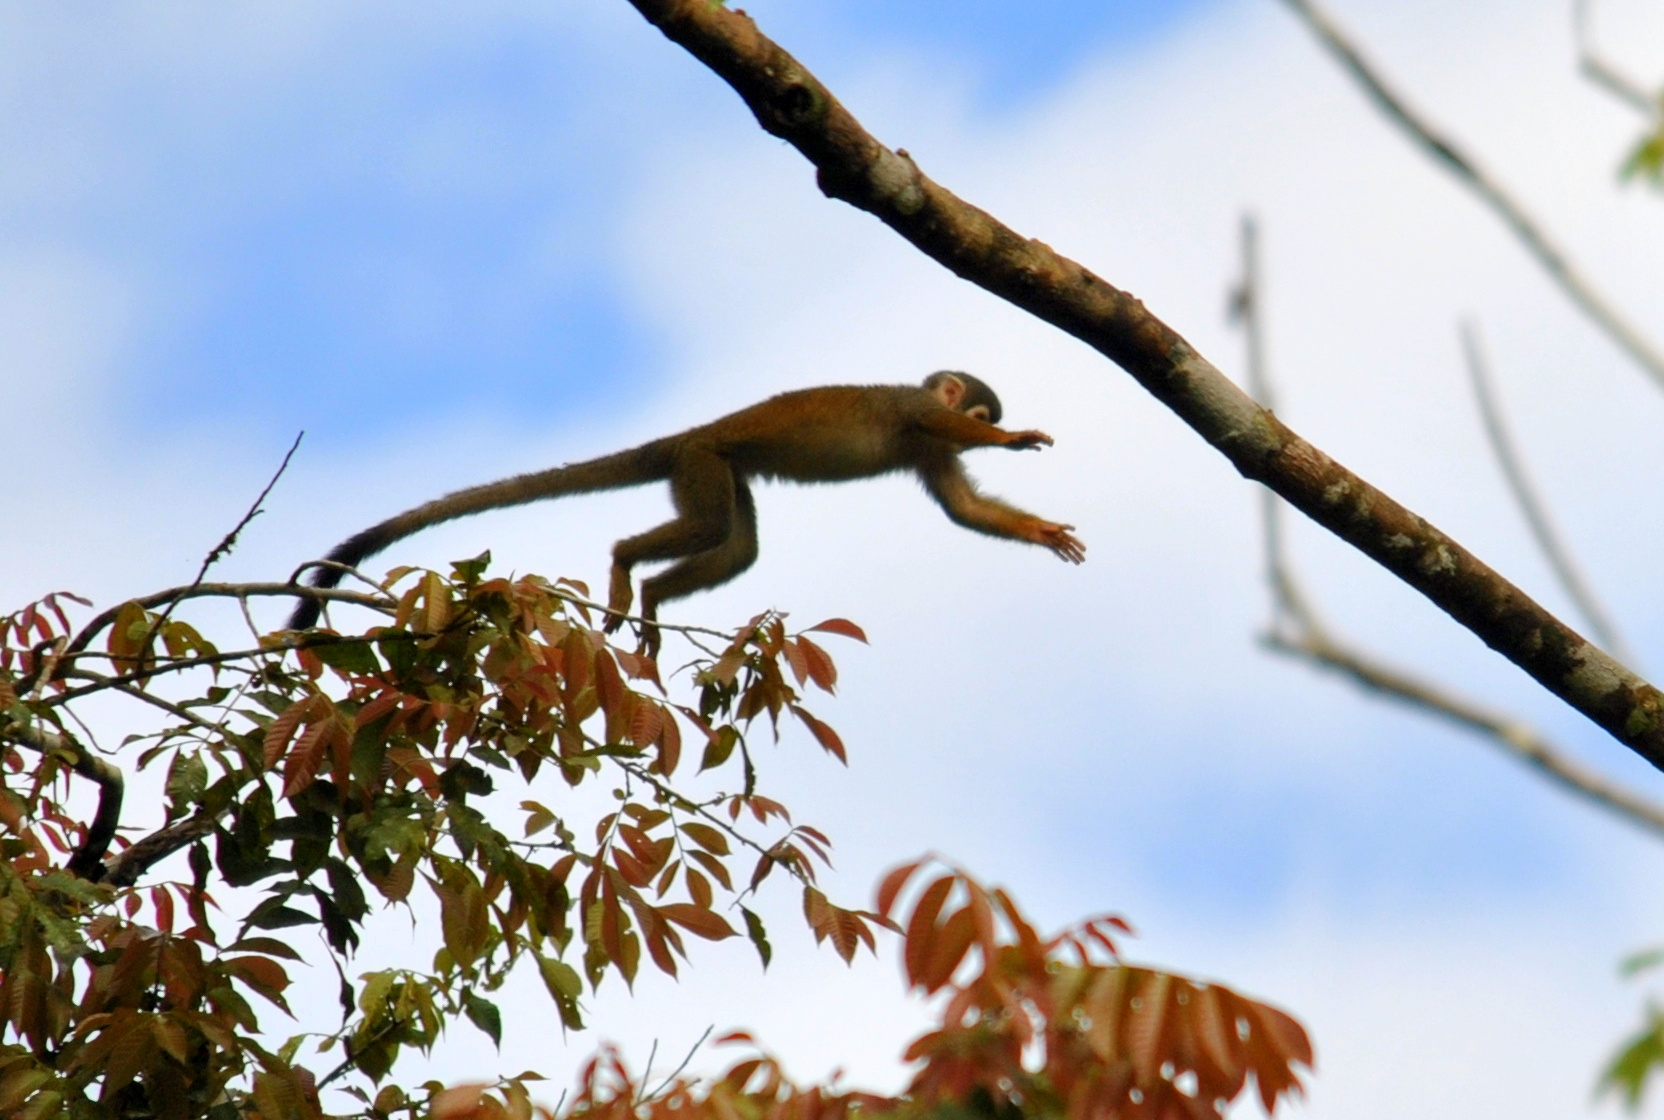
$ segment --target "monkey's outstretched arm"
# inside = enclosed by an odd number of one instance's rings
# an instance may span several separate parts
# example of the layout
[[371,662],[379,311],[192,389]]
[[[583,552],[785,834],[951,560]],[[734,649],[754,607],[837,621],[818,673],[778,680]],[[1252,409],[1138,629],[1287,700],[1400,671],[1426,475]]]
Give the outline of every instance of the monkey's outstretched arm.
[[1036,449],[1054,442],[1051,437],[1040,431],[1008,431],[986,421],[945,408],[929,410],[917,420],[918,427],[927,433],[947,440],[964,448],[987,446],[996,446],[1019,450]]
[[1047,521],[979,492],[957,458],[950,456],[920,468],[919,475],[926,488],[952,521],[964,527],[990,535],[1042,545],[1069,563],[1082,563],[1085,557],[1085,545],[1070,533],[1074,526]]

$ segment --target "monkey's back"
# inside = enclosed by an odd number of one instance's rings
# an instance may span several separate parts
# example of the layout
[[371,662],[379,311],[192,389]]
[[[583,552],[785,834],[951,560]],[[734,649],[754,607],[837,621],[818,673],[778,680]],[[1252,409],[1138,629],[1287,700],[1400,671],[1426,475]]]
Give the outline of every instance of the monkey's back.
[[715,452],[746,476],[806,482],[831,482],[869,477],[915,467],[919,437],[915,421],[927,411],[943,407],[931,392],[912,386],[826,386],[783,393],[688,432],[685,446]]

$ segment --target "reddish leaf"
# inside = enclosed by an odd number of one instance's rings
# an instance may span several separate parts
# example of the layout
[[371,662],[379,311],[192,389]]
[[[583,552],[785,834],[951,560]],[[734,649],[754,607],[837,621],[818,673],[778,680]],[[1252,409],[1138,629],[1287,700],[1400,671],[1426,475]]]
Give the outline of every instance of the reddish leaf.
[[760,855],[754,867],[748,886],[748,890],[755,891],[771,872],[777,861],[771,850]]
[[723,917],[708,909],[691,904],[673,903],[657,907],[658,912],[665,918],[701,937],[710,940],[721,940],[735,935],[735,931]]
[[914,986],[926,987],[924,977],[935,948],[936,922],[941,909],[956,881],[956,876],[944,875],[933,882],[922,892],[907,923],[904,947],[904,963],[909,983]]
[[324,754],[325,740],[329,725],[327,721],[320,721],[306,730],[297,741],[285,760],[282,796],[292,797],[309,787],[315,778]]
[[968,907],[956,911],[943,922],[935,936],[930,953],[923,963],[923,972],[919,980],[926,993],[933,993],[945,986],[963,961],[976,937],[975,922]]
[[1308,1034],[1294,1018],[1278,1009],[1265,1004],[1252,1001],[1243,1001],[1249,1004],[1250,1008],[1260,1025],[1282,1056],[1292,1062],[1298,1062],[1309,1067],[1313,1066],[1314,1055]]
[[663,733],[663,724],[666,717],[659,704],[648,702],[635,703],[631,717],[628,732],[628,738],[631,743],[639,747],[644,747],[659,740]]
[[273,768],[284,753],[299,724],[308,714],[313,706],[313,698],[309,697],[293,704],[278,716],[267,729],[263,741],[263,755],[264,765],[268,770]]
[[156,913],[157,927],[162,933],[171,934],[174,928],[174,908],[172,896],[165,886],[158,885],[150,889],[150,896]]
[[1168,1009],[1173,978],[1166,974],[1138,969],[1141,982],[1137,984],[1126,1018],[1126,1039],[1128,1056],[1132,1061],[1136,1080],[1140,1086],[1153,1085],[1159,1077],[1161,1066],[1167,1058]]
[[386,688],[378,694],[360,709],[355,716],[355,726],[360,727],[369,726],[399,706],[404,694],[393,688]]
[[1230,995],[1216,987],[1208,987],[1195,992],[1191,1021],[1201,1054],[1215,1069],[1222,1083],[1218,1087],[1221,1096],[1234,1097],[1243,1085],[1246,1071],[1243,1058],[1241,1041],[1237,1034],[1235,1008],[1231,1006]]
[[616,664],[610,652],[604,650],[595,654],[593,663],[597,696],[601,708],[608,716],[612,716],[623,702],[626,690]]
[[727,890],[731,892],[734,888],[728,869],[717,857],[703,851],[689,851],[688,857],[699,864]]
[[782,644],[789,664],[799,686],[803,685],[807,679],[808,671],[808,661],[806,656],[795,642],[788,639]]
[[487,1086],[482,1084],[465,1084],[443,1090],[434,1096],[429,1115],[432,1120],[468,1120],[479,1113]]
[[689,866],[684,869],[683,876],[690,897],[695,905],[705,909],[710,909],[714,896],[713,891],[708,879],[695,868]]
[[135,1013],[121,1018],[109,1029],[115,1037],[103,1070],[107,1085],[123,1086],[137,1080],[139,1073],[153,1061],[156,1049],[154,1038],[144,1022]]
[[701,847],[717,855],[727,855],[731,851],[727,836],[715,827],[697,822],[688,822],[680,825],[680,830]]
[[1127,1010],[1132,969],[1120,967],[1112,967],[1098,971],[1081,1004],[1092,1023],[1087,1036],[1088,1043],[1101,1061],[1110,1062],[1122,1057],[1121,1030],[1122,1019]]
[[793,705],[792,710],[809,729],[823,748],[833,755],[841,762],[847,765],[847,756],[843,743],[834,730],[801,707]]
[[873,945],[872,935],[858,915],[851,911],[831,906],[831,914],[827,927],[829,936],[839,956],[847,963],[851,963],[860,942],[866,942],[871,949]]
[[622,909],[618,900],[609,885],[604,892],[601,900],[600,923],[600,939],[602,947],[610,960],[621,965],[624,961],[623,934],[623,918]]
[[614,864],[627,883],[636,888],[645,887],[651,882],[654,872],[624,849],[615,847],[611,853]]
[[661,775],[667,777],[673,776],[678,767],[681,753],[682,740],[678,724],[670,712],[661,709],[662,715],[659,742],[660,750],[654,769]]
[[837,676],[836,668],[829,654],[807,638],[799,636],[798,646],[805,658],[807,672],[814,683],[828,693],[835,691]]
[[864,643],[868,643],[868,639],[863,630],[857,625],[845,619],[839,618],[831,618],[807,629],[811,632],[830,632],[858,640]]
[[226,971],[237,977],[279,1007],[288,1010],[282,995],[290,982],[285,970],[275,961],[263,956],[251,955],[231,958],[224,961]]

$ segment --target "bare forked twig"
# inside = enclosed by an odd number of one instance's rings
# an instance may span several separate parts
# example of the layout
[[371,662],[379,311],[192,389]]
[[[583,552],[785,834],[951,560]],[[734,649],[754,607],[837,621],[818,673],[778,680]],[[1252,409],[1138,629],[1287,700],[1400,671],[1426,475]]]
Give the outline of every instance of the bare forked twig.
[[1588,624],[1595,637],[1627,664],[1638,666],[1637,659],[1584,578],[1529,477],[1495,395],[1475,324],[1464,320],[1460,330],[1466,364],[1487,437],[1498,464],[1535,541],[1562,586]]
[[[205,556],[189,588],[194,588],[202,583],[209,568],[233,549],[242,530],[263,511],[262,504],[285,472],[304,435],[303,431],[298,433],[274,473],[243,515],[227,534]],[[180,600],[176,598],[168,602],[163,612],[150,627],[141,646],[140,661],[148,656],[151,644],[164,627]]]
[[1664,387],[1664,355],[1629,322],[1594,285],[1513,194],[1408,104],[1315,0],[1284,0],[1385,115],[1398,124],[1416,144],[1474,192],[1505,224],[1567,296],[1610,339],[1634,360],[1660,387]]
[[[1492,711],[1384,663],[1335,639],[1302,590],[1287,557],[1282,522],[1282,500],[1262,487],[1262,522],[1264,529],[1266,575],[1272,594],[1273,621],[1261,640],[1268,649],[1344,675],[1362,687],[1483,734],[1488,741],[1563,789],[1664,839],[1664,808],[1580,765],[1525,723]],[[1243,276],[1230,301],[1232,318],[1244,327],[1249,385],[1255,396],[1269,406],[1273,390],[1265,355],[1257,229],[1252,218],[1245,216],[1242,226]],[[1523,507],[1535,499],[1494,404],[1482,396],[1488,430],[1495,420],[1492,442],[1508,476]],[[1549,530],[1546,539],[1557,544],[1559,539]],[[1483,378],[1483,371],[1472,365],[1476,379]],[[1476,380],[1476,392],[1488,391]],[[1532,506],[1541,517],[1542,507]]]

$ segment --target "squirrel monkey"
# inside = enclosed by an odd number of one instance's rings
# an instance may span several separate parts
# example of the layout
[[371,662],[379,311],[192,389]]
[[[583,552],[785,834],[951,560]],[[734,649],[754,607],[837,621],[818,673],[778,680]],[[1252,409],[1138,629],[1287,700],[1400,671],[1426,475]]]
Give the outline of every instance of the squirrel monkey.
[[[931,374],[920,386],[830,386],[783,393],[702,426],[611,455],[463,489],[411,509],[348,538],[329,553],[328,560],[350,567],[419,530],[459,517],[545,499],[668,480],[676,519],[615,544],[610,578],[608,630],[617,629],[632,604],[632,568],[641,562],[676,561],[642,583],[641,602],[645,646],[656,653],[657,635],[651,624],[661,603],[722,584],[749,568],[758,556],[755,508],[748,481],[753,478],[833,483],[910,469],[955,524],[984,533],[1045,546],[1067,562],[1082,563],[1085,549],[1069,525],[1046,521],[979,492],[958,459],[960,451],[985,446],[1035,450],[1054,441],[1041,431],[1007,431],[996,426],[1003,413],[998,398],[984,382],[963,372],[944,371]],[[289,628],[305,629],[317,624],[321,602],[308,597],[294,609]],[[343,575],[339,568],[321,568],[312,585],[334,587]]]

